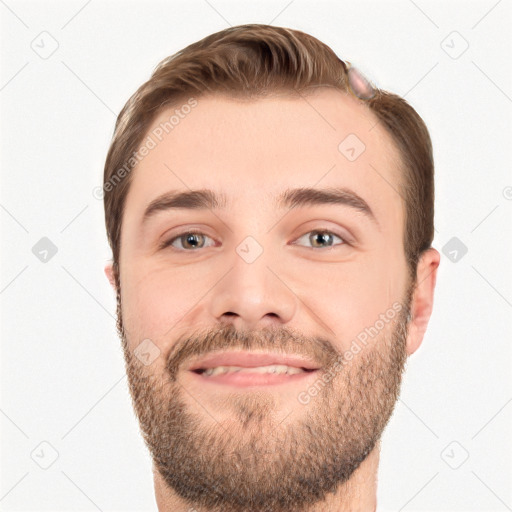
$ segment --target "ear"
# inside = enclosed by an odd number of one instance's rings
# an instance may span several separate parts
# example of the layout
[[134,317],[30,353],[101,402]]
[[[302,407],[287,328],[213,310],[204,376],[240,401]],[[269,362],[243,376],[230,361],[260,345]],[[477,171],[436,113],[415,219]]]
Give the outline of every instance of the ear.
[[114,290],[115,292],[116,290],[116,285],[114,277],[113,268],[113,262],[109,262],[105,265],[104,270],[105,274],[110,284]]
[[416,276],[416,283],[411,302],[410,318],[406,349],[408,355],[412,355],[421,345],[432,312],[433,306],[434,291],[437,277],[437,271],[440,261],[440,254],[436,249],[430,248],[421,255],[418,262]]

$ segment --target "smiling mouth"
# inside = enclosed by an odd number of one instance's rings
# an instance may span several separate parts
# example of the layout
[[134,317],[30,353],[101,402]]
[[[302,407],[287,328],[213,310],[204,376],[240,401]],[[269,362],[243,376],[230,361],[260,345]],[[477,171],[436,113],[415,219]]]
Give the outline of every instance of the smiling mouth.
[[241,388],[250,388],[271,386],[297,383],[307,379],[316,374],[318,370],[293,367],[289,367],[284,365],[270,365],[258,367],[245,367],[221,366],[205,369],[198,369],[190,371],[194,379],[198,379],[201,386],[217,385]]
[[224,366],[218,366],[211,368],[203,368],[192,370],[196,373],[205,377],[211,377],[234,373],[262,374],[285,375],[295,375],[301,373],[311,372],[317,370],[299,367],[275,364],[275,365],[260,366],[254,367]]
[[187,370],[193,374],[199,377],[203,383],[214,383],[241,386],[252,386],[269,385],[293,382],[315,373],[319,370],[319,366],[312,361],[297,355],[245,352],[223,352],[210,354],[193,363]]

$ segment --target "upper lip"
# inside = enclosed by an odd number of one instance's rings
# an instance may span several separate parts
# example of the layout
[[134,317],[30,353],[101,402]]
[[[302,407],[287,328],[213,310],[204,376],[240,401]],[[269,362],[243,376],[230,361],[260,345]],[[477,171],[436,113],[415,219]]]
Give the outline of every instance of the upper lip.
[[221,366],[233,366],[249,368],[274,365],[283,365],[310,370],[318,370],[320,366],[310,359],[308,359],[303,356],[295,354],[290,354],[266,352],[228,351],[211,353],[194,360],[187,369],[191,371],[204,370]]

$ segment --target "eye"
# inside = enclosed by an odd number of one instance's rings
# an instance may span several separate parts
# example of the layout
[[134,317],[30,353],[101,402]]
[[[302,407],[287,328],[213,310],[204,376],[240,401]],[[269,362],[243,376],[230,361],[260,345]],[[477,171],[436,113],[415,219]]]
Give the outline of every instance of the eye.
[[[341,245],[346,244],[346,241],[340,236],[333,232],[328,230],[323,230],[321,229],[308,232],[296,240],[300,241],[306,237],[310,244],[311,243],[312,248],[329,249],[333,248],[337,245]],[[341,243],[335,244],[333,245],[334,238],[340,239]],[[293,242],[294,245],[298,242]]]
[[[189,230],[178,235],[162,243],[161,247],[162,249],[170,246],[178,250],[190,252],[210,246],[215,245],[215,242],[209,237],[199,231]],[[329,230],[319,229],[304,234],[293,243],[295,245],[306,237],[312,248],[317,249],[331,249],[338,245],[343,245],[347,243],[341,236]],[[206,239],[212,240],[212,244],[206,245]],[[337,238],[341,242],[336,244],[333,240]]]
[[[204,234],[198,231],[187,231],[167,241],[162,244],[161,248],[171,246],[179,250],[189,251],[194,250],[200,249],[207,246],[204,241],[209,238],[211,240],[211,238]],[[178,247],[175,245],[180,243],[181,247]]]

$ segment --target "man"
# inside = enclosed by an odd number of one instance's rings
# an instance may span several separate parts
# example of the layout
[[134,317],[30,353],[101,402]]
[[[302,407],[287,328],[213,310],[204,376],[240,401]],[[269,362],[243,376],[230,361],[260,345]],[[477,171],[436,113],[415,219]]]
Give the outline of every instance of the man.
[[144,438],[153,458],[156,500],[160,511],[234,512],[243,511],[375,511],[380,439],[396,403],[406,360],[421,344],[432,309],[439,253],[432,248],[434,191],[432,147],[427,128],[416,112],[400,97],[375,88],[356,70],[339,59],[330,48],[306,33],[267,25],[243,25],[213,34],[161,62],[151,77],[129,100],[120,114],[106,162],[104,180],[106,227],[114,258],[104,269],[117,295],[118,330],[122,340],[132,398]]

